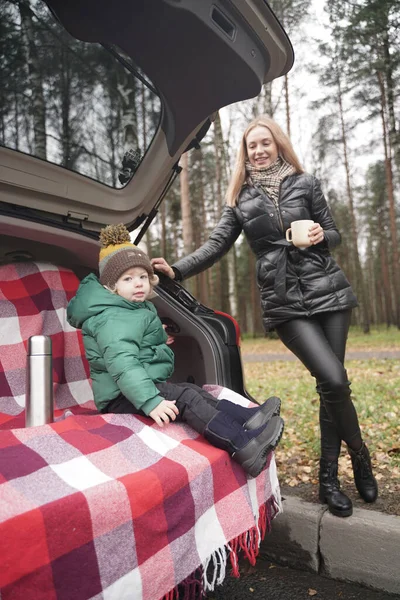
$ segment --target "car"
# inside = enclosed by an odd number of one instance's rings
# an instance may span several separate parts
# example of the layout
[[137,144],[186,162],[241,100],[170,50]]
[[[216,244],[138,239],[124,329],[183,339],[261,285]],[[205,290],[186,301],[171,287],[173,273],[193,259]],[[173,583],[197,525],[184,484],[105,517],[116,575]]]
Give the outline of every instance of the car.
[[[0,144],[0,203],[2,251],[0,258],[30,256],[38,260],[51,256],[56,263],[71,267],[79,277],[98,268],[98,233],[105,224],[124,222],[131,232],[135,243],[140,241],[154,218],[165,194],[177,174],[180,154],[200,143],[218,110],[225,105],[257,95],[263,84],[287,72],[292,67],[293,53],[288,38],[266,3],[258,1],[235,2],[148,0],[97,4],[88,0],[71,1],[48,0],[47,5],[39,0],[2,1],[4,18],[1,111],[3,125]],[[176,380],[220,384],[245,394],[240,358],[238,326],[231,317],[204,307],[180,285],[162,278],[156,303],[159,313],[175,325]],[[31,37],[26,45],[24,32]],[[190,347],[190,368],[187,361]],[[9,42],[12,52],[6,51]]]
[[[180,156],[202,142],[219,108],[258,95],[263,84],[287,73],[294,62],[293,50],[288,37],[266,2],[259,0],[100,0],[1,0],[0,47],[0,308],[0,349],[15,342],[25,352],[30,334],[37,334],[38,319],[27,311],[30,304],[49,300],[66,330],[53,335],[53,373],[65,380],[65,363],[54,349],[70,340],[69,358],[80,361],[86,393],[90,390],[81,341],[65,322],[65,306],[58,305],[62,291],[68,301],[85,275],[98,269],[100,229],[106,225],[121,222],[128,227],[133,243],[141,243],[178,172]],[[81,386],[67,380],[57,408],[67,409],[66,393],[76,400],[75,421],[64,414],[54,425],[20,430],[24,406],[24,391],[9,392],[25,367],[7,349],[0,374],[3,390],[0,427],[11,430],[0,445],[13,459],[4,464],[7,501],[0,512],[0,554],[6,562],[0,569],[0,594],[4,600],[12,597],[37,598],[35,589],[51,589],[49,597],[92,597],[154,599],[170,593],[215,554],[214,567],[224,555],[248,544],[259,544],[259,534],[279,511],[279,491],[274,467],[251,485],[223,453],[199,442],[183,427],[179,434],[157,434],[139,418],[127,423],[78,409],[85,405]],[[238,323],[230,316],[203,305],[179,283],[161,275],[155,303],[161,318],[174,337],[175,369],[173,380],[225,388],[248,399],[243,377]],[[193,502],[177,522],[185,524],[196,506],[197,518],[191,530],[179,531],[179,541],[188,540],[189,547],[175,559],[179,545],[168,528],[168,546],[155,546],[156,533],[140,540],[141,515],[134,516],[136,495],[153,481],[155,502],[163,489],[159,515],[182,506],[188,493]],[[130,436],[146,445],[148,461],[116,480],[105,454],[122,450],[130,427]],[[110,575],[110,564],[121,563],[125,527],[135,530],[135,542],[147,558]],[[20,265],[31,265],[56,287],[41,289],[29,269],[22,279]],[[115,519],[127,509],[120,495],[123,480],[133,514],[122,523]],[[202,485],[218,488],[205,510]],[[93,558],[100,573],[94,583],[85,570]],[[157,449],[155,440],[162,441],[159,461],[149,468]],[[57,454],[67,439],[70,457]],[[37,548],[35,558],[29,552],[34,537]],[[102,543],[107,564],[101,572]],[[35,306],[44,324],[46,310]],[[230,512],[240,506],[238,518],[229,518]],[[8,413],[6,403],[10,393],[14,402]],[[161,464],[166,476],[157,471],[158,485],[153,477]],[[145,527],[153,527],[157,520],[150,518]],[[200,457],[194,467],[190,461],[194,455]],[[174,464],[172,458],[175,449],[180,455]],[[150,575],[159,564],[159,577]],[[17,328],[23,321],[24,337]],[[102,509],[93,499],[97,492]],[[125,508],[113,513],[112,505]],[[121,466],[128,460],[120,453]],[[109,527],[103,513],[111,516]],[[46,276],[53,268],[57,276]],[[143,467],[142,479],[135,477]],[[191,554],[197,542],[196,558]]]

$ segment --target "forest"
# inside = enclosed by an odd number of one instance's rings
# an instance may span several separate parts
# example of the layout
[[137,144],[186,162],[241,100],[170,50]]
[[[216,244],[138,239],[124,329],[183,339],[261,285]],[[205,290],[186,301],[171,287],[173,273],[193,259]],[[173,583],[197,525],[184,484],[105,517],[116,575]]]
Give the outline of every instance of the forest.
[[[152,256],[163,255],[171,264],[203,243],[219,220],[241,133],[249,121],[260,113],[273,116],[290,136],[304,168],[319,178],[343,241],[334,254],[356,291],[360,306],[353,314],[353,322],[367,334],[372,325],[400,328],[399,195],[400,153],[399,86],[400,44],[400,0],[272,0],[268,1],[289,36],[295,52],[295,67],[285,76],[263,86],[258,97],[220,109],[213,117],[213,124],[198,148],[181,155],[181,172],[160,207],[158,215],[146,234],[147,249]],[[154,87],[119,48],[83,43],[70,37],[59,25],[43,3],[37,0],[1,0],[0,41],[0,144],[59,164],[117,189],[128,183],[157,130],[162,105]],[[237,317],[243,333],[255,336],[263,334],[255,272],[255,260],[245,240],[240,237],[233,250],[212,268],[184,284],[204,304]]]
[[[395,0],[327,0],[323,5],[323,29],[315,27],[315,8],[309,0],[271,0],[270,4],[291,39],[296,57],[294,68],[284,77],[264,86],[258,97],[223,109],[215,119],[212,130],[200,148],[182,156],[180,181],[165,200],[160,217],[160,235],[158,240],[150,240],[153,249],[172,261],[200,245],[218,220],[241,134],[250,120],[259,114],[267,114],[275,118],[289,135],[301,159],[296,141],[307,131],[308,138],[304,168],[319,177],[343,241],[334,254],[355,289],[360,306],[353,314],[354,322],[367,333],[372,325],[400,326],[399,201],[398,191],[400,160],[399,100],[400,2]],[[258,294],[254,274],[255,260],[244,239],[218,264],[188,283],[192,292],[205,304],[236,315],[244,332],[254,335],[262,334]],[[309,85],[317,87],[316,94],[307,94]],[[303,62],[297,72],[296,60]]]

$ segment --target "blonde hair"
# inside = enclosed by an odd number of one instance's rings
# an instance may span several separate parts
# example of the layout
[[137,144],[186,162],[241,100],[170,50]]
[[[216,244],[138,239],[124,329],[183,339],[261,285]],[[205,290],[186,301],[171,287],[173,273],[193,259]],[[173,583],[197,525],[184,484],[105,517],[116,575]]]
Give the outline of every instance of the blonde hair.
[[294,150],[289,138],[275,121],[267,115],[261,115],[250,122],[243,134],[238,152],[233,174],[227,190],[225,199],[227,204],[232,207],[236,205],[239,194],[246,180],[246,169],[245,164],[248,159],[246,141],[248,135],[256,126],[262,126],[269,129],[277,146],[279,156],[294,167],[296,173],[303,173],[304,171]]

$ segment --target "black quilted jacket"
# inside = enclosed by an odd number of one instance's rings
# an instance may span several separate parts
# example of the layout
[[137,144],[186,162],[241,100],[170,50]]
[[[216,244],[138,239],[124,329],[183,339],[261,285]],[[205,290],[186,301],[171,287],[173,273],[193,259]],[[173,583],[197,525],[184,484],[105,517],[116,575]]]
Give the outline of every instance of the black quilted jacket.
[[[207,241],[197,250],[173,265],[177,280],[186,279],[210,267],[228,251],[243,231],[253,251],[257,257],[256,274],[261,296],[264,326],[267,331],[288,320],[323,312],[347,309],[357,306],[357,300],[344,274],[329,252],[340,243],[341,238],[333,220],[318,180],[309,174],[288,176],[281,184],[279,199],[277,204],[259,188],[247,185],[242,188],[236,208],[225,206],[220,220]],[[285,240],[285,232],[290,226],[291,222],[300,219],[311,219],[320,224],[324,230],[325,239],[322,243],[300,251]]]

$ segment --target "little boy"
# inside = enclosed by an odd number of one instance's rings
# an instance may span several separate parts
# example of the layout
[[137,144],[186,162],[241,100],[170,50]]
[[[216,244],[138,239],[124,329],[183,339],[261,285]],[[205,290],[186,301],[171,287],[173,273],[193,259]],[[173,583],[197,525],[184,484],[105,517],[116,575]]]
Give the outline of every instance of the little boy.
[[168,338],[154,306],[149,300],[158,281],[147,255],[130,242],[129,233],[123,225],[107,226],[99,235],[102,246],[99,262],[99,280],[93,273],[83,279],[75,297],[70,301],[67,311],[68,323],[82,330],[86,354],[89,363],[96,406],[103,413],[128,413],[150,416],[160,427],[172,421],[184,421],[216,447],[226,450],[254,478],[265,468],[268,455],[278,444],[283,432],[284,423],[279,414],[281,401],[273,396],[260,408],[245,408],[225,400],[217,400],[200,387],[187,383],[175,384],[167,382],[174,370],[174,353],[166,342]]

